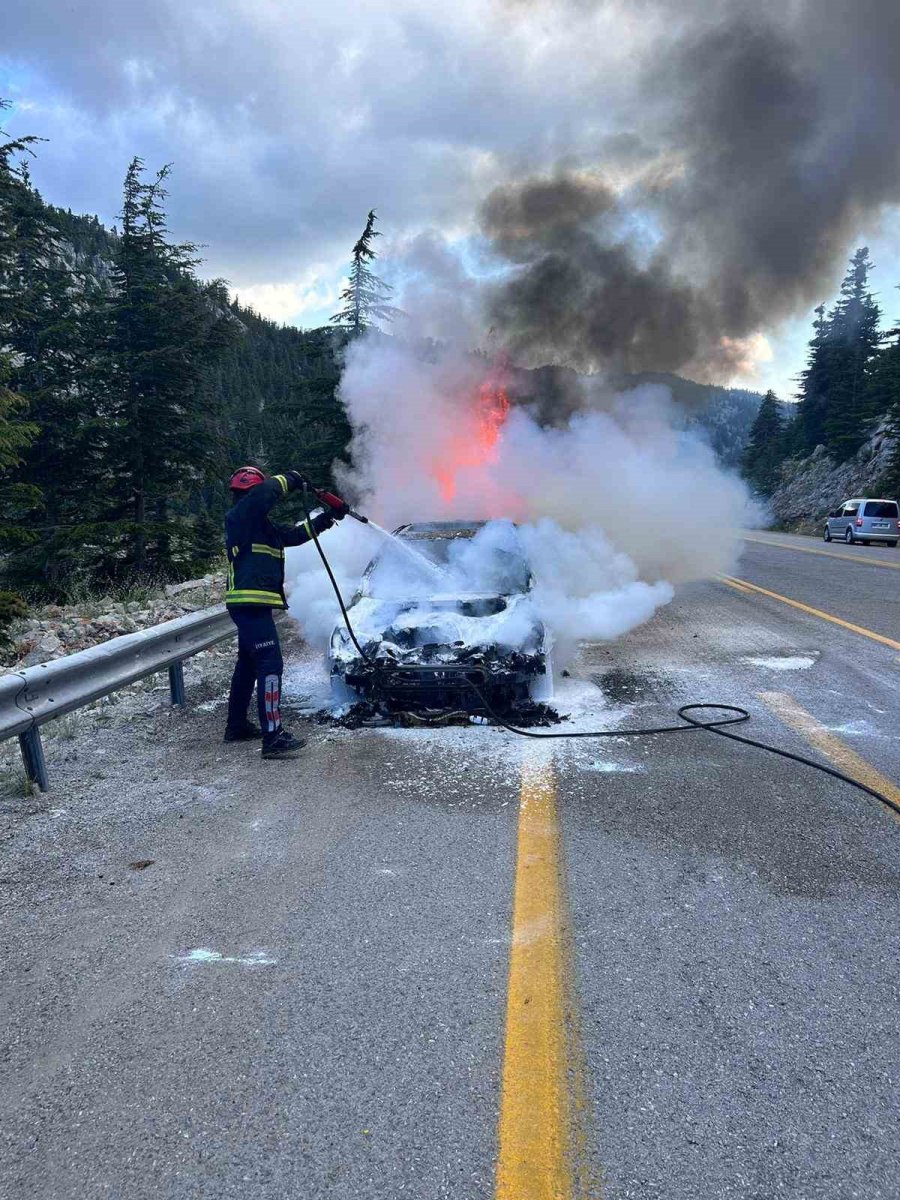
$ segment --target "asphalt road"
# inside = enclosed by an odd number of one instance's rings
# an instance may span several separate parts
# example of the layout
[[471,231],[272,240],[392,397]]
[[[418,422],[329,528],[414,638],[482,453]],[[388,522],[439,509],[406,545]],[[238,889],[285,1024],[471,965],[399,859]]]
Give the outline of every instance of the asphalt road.
[[[731,1197],[892,1200],[899,1194],[897,1049],[900,822],[878,802],[822,774],[701,732],[650,739],[526,741],[490,728],[348,732],[310,724],[308,753],[297,763],[260,764],[251,747],[221,745],[221,685],[193,690],[194,708],[95,725],[46,743],[54,790],[47,798],[4,800],[0,856],[3,1043],[0,1073],[0,1197],[7,1198],[354,1198],[727,1200]],[[896,789],[900,783],[900,553],[760,533],[747,542],[732,580],[688,586],[655,620],[613,646],[586,646],[576,675],[561,688],[573,729],[654,724],[688,701],[737,703],[753,711],[751,734]],[[316,685],[312,667],[291,674],[294,704],[309,708]]]

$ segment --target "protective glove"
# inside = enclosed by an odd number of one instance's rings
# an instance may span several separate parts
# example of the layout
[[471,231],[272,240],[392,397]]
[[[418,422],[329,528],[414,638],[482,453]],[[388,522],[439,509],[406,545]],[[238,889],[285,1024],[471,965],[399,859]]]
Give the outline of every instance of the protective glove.
[[350,506],[344,501],[342,501],[339,507],[330,506],[330,515],[333,517],[334,521],[341,521],[347,516],[350,511]]
[[285,474],[288,479],[292,480],[297,488],[301,488],[305,484],[311,486],[307,478],[299,472],[295,470],[288,470]]

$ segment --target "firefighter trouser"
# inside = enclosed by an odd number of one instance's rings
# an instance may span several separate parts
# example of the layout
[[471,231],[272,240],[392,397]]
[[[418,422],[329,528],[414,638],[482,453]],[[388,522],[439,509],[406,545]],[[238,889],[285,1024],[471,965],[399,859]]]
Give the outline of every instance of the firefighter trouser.
[[271,608],[241,605],[227,609],[238,630],[238,656],[231,684],[228,709],[228,727],[238,729],[246,722],[248,708],[256,685],[259,721],[263,734],[264,744],[273,740],[281,729],[280,707],[283,661],[277,632]]

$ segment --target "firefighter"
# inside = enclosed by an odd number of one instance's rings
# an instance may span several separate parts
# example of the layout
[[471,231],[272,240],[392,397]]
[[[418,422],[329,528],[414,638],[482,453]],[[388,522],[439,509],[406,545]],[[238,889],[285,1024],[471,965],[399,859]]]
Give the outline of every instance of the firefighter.
[[[232,505],[224,520],[228,564],[227,609],[238,630],[238,657],[231,684],[224,742],[262,738],[262,759],[293,757],[306,743],[292,736],[281,724],[280,707],[283,661],[272,610],[287,608],[284,592],[284,547],[302,545],[311,539],[312,531],[307,520],[296,526],[277,524],[268,519],[270,511],[279,500],[305,484],[302,476],[293,470],[267,479],[257,467],[240,467],[230,478]],[[310,516],[317,535],[329,528],[349,511],[345,505]],[[256,685],[260,727],[248,720],[247,712]]]

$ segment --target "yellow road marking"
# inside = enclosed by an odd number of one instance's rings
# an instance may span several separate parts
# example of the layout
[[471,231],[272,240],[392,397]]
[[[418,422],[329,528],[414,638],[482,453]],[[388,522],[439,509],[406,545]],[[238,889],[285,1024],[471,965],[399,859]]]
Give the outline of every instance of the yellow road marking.
[[722,575],[718,578],[737,591],[748,590],[776,600],[804,612],[890,647],[900,651],[900,642],[879,634],[793,599],[769,590],[744,580]]
[[882,568],[900,570],[900,563],[890,563],[866,557],[862,554],[858,555],[845,554],[837,551],[825,550],[819,548],[798,546],[791,544],[754,537],[744,534],[743,540],[756,544],[769,546],[848,561]]
[[736,580],[728,580],[729,584],[736,590],[741,592],[744,594],[752,596],[752,592],[742,584],[737,582]]
[[524,761],[521,788],[499,1126],[499,1146],[495,1182],[495,1200],[569,1200],[573,1193],[570,1136],[572,1113],[568,1089],[567,1006],[557,810],[552,762]]
[[895,808],[894,818],[900,821],[900,788],[878,771],[821,724],[789,695],[779,692],[763,692],[758,695],[778,718],[801,735],[840,770],[857,781],[883,794]]

